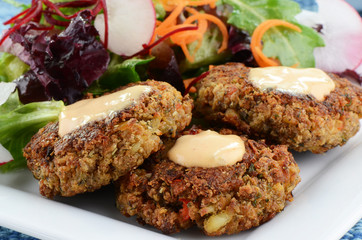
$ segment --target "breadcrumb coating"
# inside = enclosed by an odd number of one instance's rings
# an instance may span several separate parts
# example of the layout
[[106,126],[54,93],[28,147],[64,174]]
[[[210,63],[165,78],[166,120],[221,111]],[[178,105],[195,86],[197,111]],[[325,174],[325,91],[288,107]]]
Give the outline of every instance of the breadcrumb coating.
[[285,144],[297,151],[310,151],[314,153],[323,153],[337,146],[342,146],[353,136],[357,133],[360,127],[359,119],[362,118],[362,88],[351,83],[347,80],[329,73],[336,86],[334,90],[321,102],[310,96],[298,96],[271,90],[264,92],[254,87],[252,83],[248,81],[249,68],[239,63],[229,63],[212,68],[207,76],[196,85],[197,91],[197,98],[195,102],[195,108],[197,113],[209,120],[228,124],[247,134],[253,138],[261,138],[275,144]]
[[45,196],[51,198],[56,195],[69,196],[98,189],[110,183],[143,163],[144,159],[161,148],[162,142],[159,136],[175,137],[177,133],[185,128],[191,122],[191,113],[193,106],[193,102],[188,96],[184,97],[168,83],[153,81],[147,81],[139,84],[151,86],[152,90],[149,94],[142,96],[137,104],[119,112],[114,116],[89,123],[61,137],[58,134],[58,123],[50,123],[33,136],[31,140],[24,149],[24,155],[27,160],[28,167],[32,172],[35,178],[39,180],[40,193]]
[[[136,215],[141,223],[149,224],[168,234],[174,233],[196,224],[206,235],[215,236],[225,234],[234,234],[258,226],[274,217],[277,213],[283,210],[287,201],[292,201],[292,191],[300,181],[299,169],[291,153],[287,151],[287,146],[279,145],[268,146],[262,141],[257,142],[242,137],[245,142],[246,151],[242,160],[234,165],[211,168],[192,167],[188,168],[177,164],[167,159],[167,152],[170,146],[165,148],[145,161],[143,165],[120,178],[116,183],[117,196],[116,204],[122,214],[129,216]],[[223,129],[221,134],[232,134],[231,130]]]

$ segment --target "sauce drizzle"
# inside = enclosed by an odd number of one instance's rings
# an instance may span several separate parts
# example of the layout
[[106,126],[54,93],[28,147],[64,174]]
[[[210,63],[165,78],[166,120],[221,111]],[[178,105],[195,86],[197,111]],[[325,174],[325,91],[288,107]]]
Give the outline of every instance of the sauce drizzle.
[[100,97],[92,99],[88,99],[82,100],[70,105],[66,106],[60,114],[59,117],[59,136],[63,136],[72,131],[90,122],[102,119],[112,115],[115,112],[123,110],[128,107],[136,103],[142,95],[150,92],[152,88],[149,86],[139,85],[137,86],[129,87],[129,88]]
[[264,91],[271,88],[276,90],[294,95],[302,94],[305,95],[309,94],[313,96],[318,100],[323,101],[326,96],[335,89],[335,84],[333,80],[323,71],[319,69],[313,68],[308,68],[302,69],[280,66],[276,66],[278,67],[251,68],[249,74],[248,79],[252,82],[254,86]]
[[245,147],[244,142],[238,135],[222,135],[214,131],[207,130],[195,135],[185,135],[179,138],[174,146],[168,151],[168,158],[172,161],[186,167],[199,167],[208,168],[232,165],[236,163],[242,159],[245,152]]

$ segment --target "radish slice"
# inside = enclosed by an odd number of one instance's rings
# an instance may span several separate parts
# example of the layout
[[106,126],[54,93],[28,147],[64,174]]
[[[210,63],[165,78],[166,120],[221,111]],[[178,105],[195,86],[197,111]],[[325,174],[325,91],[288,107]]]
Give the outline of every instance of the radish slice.
[[6,82],[0,82],[0,106],[5,103],[11,94],[12,93],[15,91],[16,85],[15,83],[11,82],[10,83]]
[[[156,15],[152,0],[106,0],[108,15],[108,49],[113,52],[119,55],[130,56],[142,50],[144,44],[149,44],[152,38],[156,24]],[[99,31],[102,42],[104,41],[105,29],[104,14],[98,14],[95,20],[95,27]]]
[[355,69],[356,73],[358,73],[361,77],[362,75],[362,59],[359,65],[359,67],[358,65]]
[[[347,69],[352,69],[356,68],[362,59],[362,20],[357,11],[351,6],[343,0],[317,0],[319,12],[315,14],[307,13],[309,18],[304,11],[296,18],[300,23],[314,28],[316,24],[322,24],[321,35],[325,42],[326,47],[316,48],[314,54],[316,61],[316,67],[324,70],[328,72],[343,72]],[[315,21],[310,21],[311,17],[313,17]]]
[[5,164],[13,160],[13,158],[10,152],[6,149],[0,144],[0,166]]
[[[12,92],[14,92],[16,85],[15,83],[0,82],[0,106],[6,102]],[[0,166],[5,164],[13,160],[11,153],[0,144]]]

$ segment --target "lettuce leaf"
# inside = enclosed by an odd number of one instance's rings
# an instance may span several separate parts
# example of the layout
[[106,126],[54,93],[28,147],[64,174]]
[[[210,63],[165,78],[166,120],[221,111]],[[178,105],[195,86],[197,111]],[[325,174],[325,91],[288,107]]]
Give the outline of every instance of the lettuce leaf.
[[17,57],[11,54],[7,53],[2,53],[0,59],[0,82],[10,82],[16,79],[22,75],[27,71],[29,70],[29,66],[27,65],[23,62]]
[[212,64],[215,64],[223,62],[232,54],[228,51],[224,51],[219,54],[218,51],[222,38],[221,34],[218,28],[214,27],[209,27],[202,38],[202,42],[200,48],[199,47],[195,53],[198,44],[198,40],[193,42],[187,46],[190,53],[194,54],[194,62],[189,62],[186,58],[180,65],[180,71],[185,72],[189,70],[195,69]]
[[22,3],[15,0],[2,0],[5,2],[17,8],[22,8],[24,10],[30,7],[28,6],[30,5]]
[[6,103],[0,106],[0,142],[13,156],[14,160],[1,166],[0,167],[0,172],[6,172],[22,168],[26,166],[26,161],[23,155],[22,150],[32,137],[38,130],[49,122],[56,121],[61,110],[63,109],[64,105],[62,101],[54,101],[36,102],[24,105],[20,103],[17,92],[14,92],[9,98]]
[[314,30],[308,27],[298,24],[295,17],[301,10],[298,3],[290,0],[260,0],[256,1],[252,0],[222,0],[222,3],[227,4],[233,7],[232,13],[228,16],[228,23],[246,31],[251,35],[257,26],[268,19],[282,19],[297,25],[303,29],[301,33],[296,32],[293,30],[283,27],[275,27],[266,32],[263,37],[263,52],[266,56],[279,59],[282,65],[289,66],[296,64],[302,68],[315,66],[315,61],[313,53],[314,48],[324,46],[324,41]]
[[146,69],[145,69],[148,63],[154,59],[152,57],[145,59],[141,59],[136,57],[129,59],[123,61],[121,57],[112,53],[111,57],[111,61],[108,68],[105,73],[88,88],[87,91],[96,95],[100,95],[104,93],[115,89],[121,86],[127,85],[129,83],[141,81],[141,76],[145,75]]
[[66,29],[59,34],[55,34],[48,31],[39,32],[35,31],[39,26],[35,23],[31,22],[22,26],[9,35],[14,44],[19,44],[21,50],[15,55],[30,66],[30,70],[16,80],[19,92],[20,102],[26,103],[49,100],[61,100],[69,104],[74,103],[82,98],[82,93],[88,86],[102,75],[106,71],[109,61],[109,55],[102,43],[98,41],[98,33],[94,26],[91,24],[92,16],[90,11],[84,10],[77,15]]
[[302,68],[315,67],[315,59],[313,53],[315,47],[319,47],[324,46],[324,42],[322,38],[312,29],[303,25],[297,23],[293,23],[299,26],[302,30],[302,34],[282,27],[278,27],[275,29],[270,29],[270,33],[266,35],[263,39],[264,43],[263,52],[266,56],[271,57],[277,57],[283,65],[287,66],[291,66],[297,63],[299,63],[298,67]]
[[155,8],[156,15],[156,19],[161,21],[165,18],[166,14],[166,11],[163,6],[160,2],[160,0],[152,0],[153,4]]

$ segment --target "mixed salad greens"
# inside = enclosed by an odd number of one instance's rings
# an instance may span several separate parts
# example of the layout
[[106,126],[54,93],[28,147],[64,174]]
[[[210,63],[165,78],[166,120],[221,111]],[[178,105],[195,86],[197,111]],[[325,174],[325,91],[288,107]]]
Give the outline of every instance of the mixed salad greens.
[[[132,82],[143,81],[150,78],[168,82],[185,94],[184,80],[195,77],[208,70],[210,64],[220,64],[230,61],[242,62],[248,66],[256,67],[266,63],[298,67],[316,67],[315,49],[326,47],[328,43],[320,32],[324,25],[320,23],[308,26],[302,24],[297,20],[302,11],[298,1],[286,0],[191,0],[187,1],[179,0],[139,0],[140,4],[148,2],[155,27],[149,31],[152,34],[144,39],[151,39],[133,53],[126,55],[110,51],[113,39],[108,39],[108,30],[110,37],[127,34],[112,26],[114,20],[104,17],[116,0],[107,0],[94,1],[88,0],[75,1],[65,0],[38,0],[25,7],[23,12],[6,22],[11,25],[10,30],[4,33],[0,41],[2,54],[0,60],[0,144],[10,152],[14,160],[0,158],[0,171],[4,172],[24,167],[26,163],[22,155],[22,149],[34,134],[50,121],[56,121],[63,106],[78,101],[87,93],[99,95]],[[361,76],[356,72],[362,61],[361,56],[359,62],[342,72],[361,80]],[[123,36],[115,41],[124,48],[132,41]],[[252,42],[256,34],[262,41],[262,50],[255,54],[256,48],[261,46],[260,40],[254,48]],[[258,30],[263,23],[267,23],[265,28]],[[288,25],[293,25],[298,31],[291,29]],[[314,11],[319,6],[314,2]],[[96,27],[94,21],[101,21]]]

